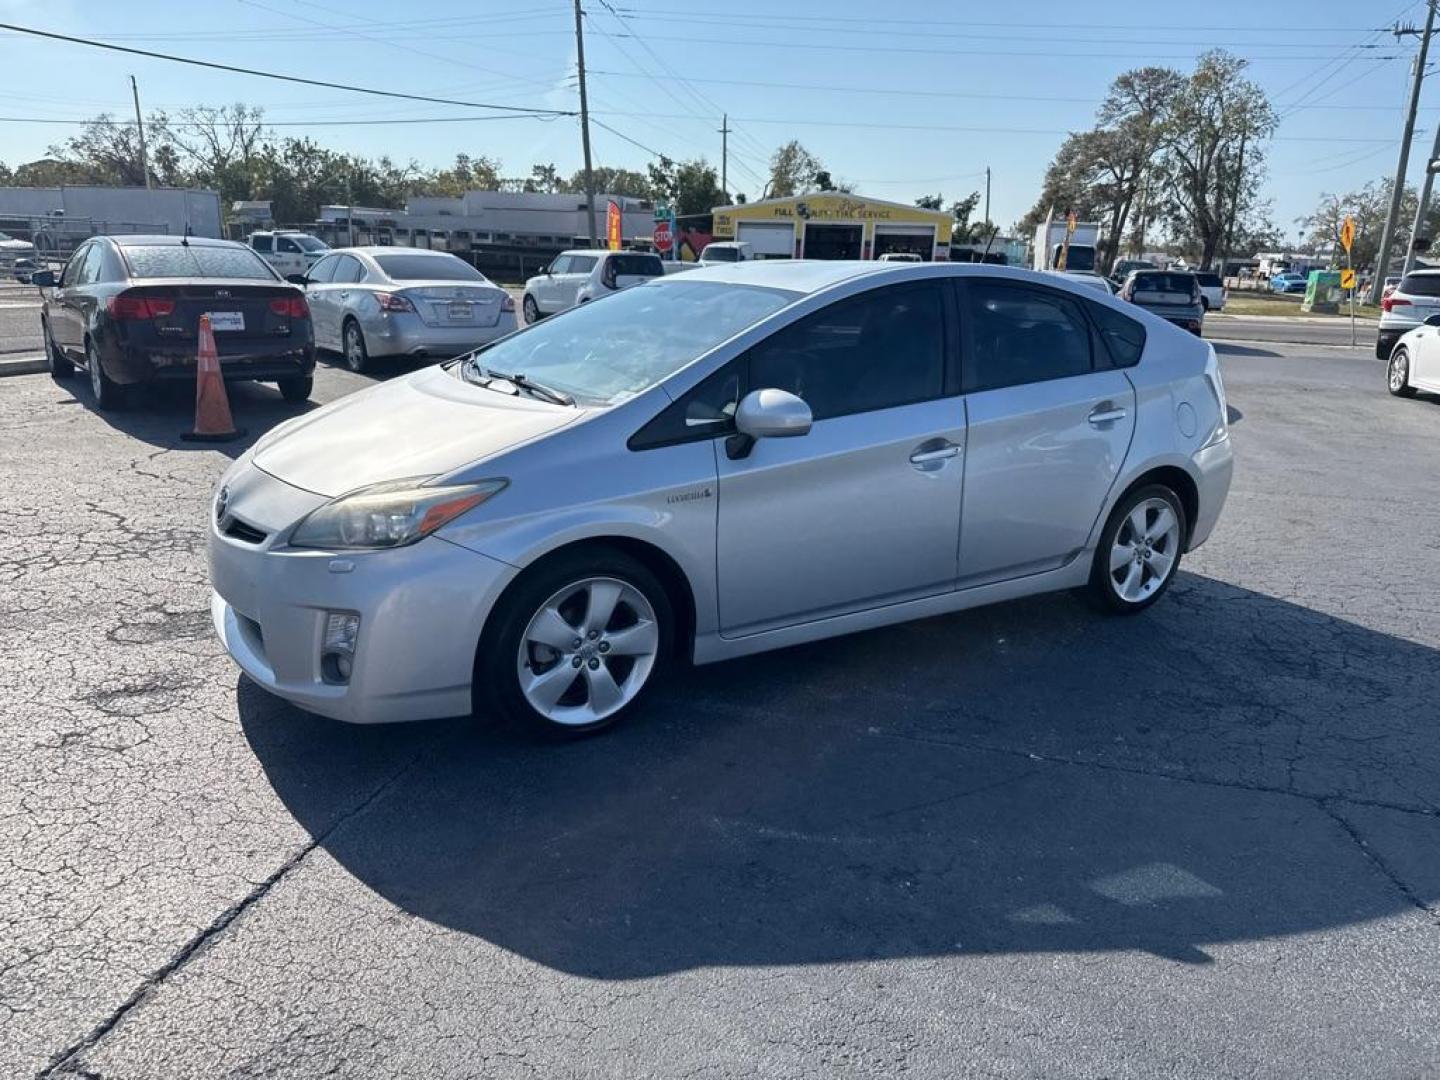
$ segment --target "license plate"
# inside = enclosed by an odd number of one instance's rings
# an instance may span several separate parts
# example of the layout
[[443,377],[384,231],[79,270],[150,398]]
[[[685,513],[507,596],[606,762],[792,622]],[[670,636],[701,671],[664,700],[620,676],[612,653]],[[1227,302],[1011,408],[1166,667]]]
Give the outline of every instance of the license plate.
[[219,332],[233,332],[244,331],[245,325],[243,312],[208,312],[212,331]]
[[472,305],[468,302],[451,302],[448,306],[448,315],[450,319],[470,319],[472,316]]

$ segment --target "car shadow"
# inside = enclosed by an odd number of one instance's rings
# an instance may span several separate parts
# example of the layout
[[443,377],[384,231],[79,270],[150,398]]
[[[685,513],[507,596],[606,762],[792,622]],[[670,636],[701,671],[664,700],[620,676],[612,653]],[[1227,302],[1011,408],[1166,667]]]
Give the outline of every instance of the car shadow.
[[1223,355],[1266,357],[1278,357],[1283,354],[1270,349],[1265,349],[1236,344],[1232,342],[1208,339],[1218,355]]
[[1208,963],[1210,944],[1313,932],[1415,910],[1379,873],[1337,818],[1336,798],[1431,809],[1440,804],[1440,732],[1428,721],[1440,692],[1436,650],[1204,577],[1183,573],[1162,603],[1138,618],[1104,618],[1067,595],[1030,599],[682,672],[637,717],[600,737],[542,745],[482,719],[360,729],[308,716],[241,679],[237,697],[243,730],[287,809],[350,874],[398,908],[563,971],[599,979],[630,979],[710,965],[792,965],[967,953],[1140,950],[1185,963]]

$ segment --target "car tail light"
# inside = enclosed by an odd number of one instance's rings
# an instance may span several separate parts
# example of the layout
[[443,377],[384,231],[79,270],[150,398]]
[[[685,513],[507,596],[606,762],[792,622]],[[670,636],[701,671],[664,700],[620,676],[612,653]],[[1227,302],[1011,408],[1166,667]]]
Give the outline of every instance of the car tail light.
[[501,310],[504,312],[514,312],[516,308],[515,298],[507,293],[502,302],[502,306]]
[[301,319],[308,318],[310,314],[306,299],[302,296],[294,296],[292,297],[278,297],[270,301],[270,310],[277,315],[294,319]]
[[377,291],[373,293],[382,311],[391,312],[415,312],[414,305],[408,298],[390,293]]
[[175,303],[173,298],[147,296],[136,296],[122,293],[111,297],[107,302],[107,310],[110,316],[117,320],[142,320],[166,317],[174,313]]
[[1396,297],[1392,295],[1383,297],[1381,304],[1383,312],[1391,312],[1395,306],[1412,306],[1412,302],[1402,297]]

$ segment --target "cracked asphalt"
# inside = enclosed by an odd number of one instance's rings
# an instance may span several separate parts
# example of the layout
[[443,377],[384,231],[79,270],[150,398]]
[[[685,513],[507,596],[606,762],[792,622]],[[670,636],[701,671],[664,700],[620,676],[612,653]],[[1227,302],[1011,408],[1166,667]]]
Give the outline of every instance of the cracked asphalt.
[[[211,636],[203,551],[207,492],[240,443],[221,449],[181,443],[191,404],[182,392],[112,417],[92,412],[84,386],[22,375],[0,386],[0,1076],[163,1077],[981,1077],[1440,1077],[1440,399],[1393,400],[1368,352],[1252,343],[1219,345],[1234,407],[1237,478],[1221,526],[1158,606],[1137,619],[1102,618],[1067,595],[1028,600],[696,670],[666,689],[647,713],[601,739],[538,747],[480,720],[355,729],[298,713],[242,679]],[[231,403],[252,438],[293,412],[270,388],[243,387]],[[326,367],[316,397],[334,399],[367,381]]]

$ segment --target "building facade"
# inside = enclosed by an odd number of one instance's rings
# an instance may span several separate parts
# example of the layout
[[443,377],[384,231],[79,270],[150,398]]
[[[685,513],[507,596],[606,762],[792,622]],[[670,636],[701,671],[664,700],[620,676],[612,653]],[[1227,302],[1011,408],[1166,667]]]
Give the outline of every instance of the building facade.
[[948,259],[953,219],[949,213],[845,193],[824,192],[714,208],[713,215],[713,239],[749,242],[758,258],[872,259],[889,252],[911,252],[927,261]]

